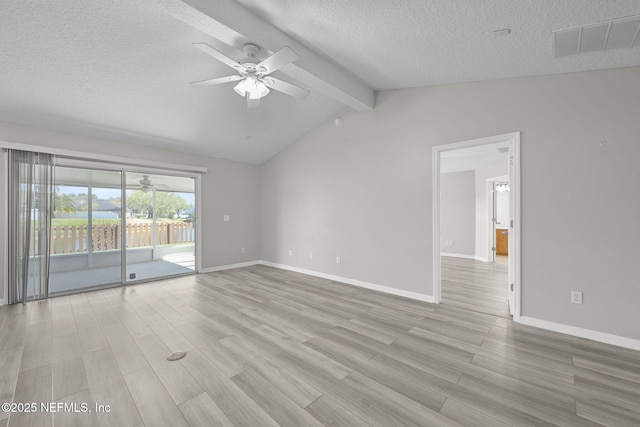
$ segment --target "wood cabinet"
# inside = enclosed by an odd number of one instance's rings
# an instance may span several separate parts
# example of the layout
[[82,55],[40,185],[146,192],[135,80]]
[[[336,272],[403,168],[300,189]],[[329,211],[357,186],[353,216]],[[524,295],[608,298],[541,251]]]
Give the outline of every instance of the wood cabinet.
[[496,246],[496,255],[508,255],[508,229],[496,229],[495,248]]

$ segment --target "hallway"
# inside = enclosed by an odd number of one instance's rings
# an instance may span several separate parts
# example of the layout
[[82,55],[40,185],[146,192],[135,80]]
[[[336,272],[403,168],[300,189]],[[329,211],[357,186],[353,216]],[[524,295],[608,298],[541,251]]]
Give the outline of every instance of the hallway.
[[499,257],[496,263],[488,263],[467,259],[442,256],[442,302],[445,304],[478,312],[509,318],[508,297],[508,266],[506,262],[506,257]]

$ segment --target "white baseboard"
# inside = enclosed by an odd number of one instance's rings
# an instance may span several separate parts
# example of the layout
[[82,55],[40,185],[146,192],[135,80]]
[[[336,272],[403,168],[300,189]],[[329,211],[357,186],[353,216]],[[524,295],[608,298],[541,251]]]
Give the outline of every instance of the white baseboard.
[[425,302],[433,303],[433,297],[429,295],[412,292],[375,284],[358,280],[319,272],[272,262],[261,260],[259,264],[285,270],[292,271],[313,276],[344,283],[359,287],[408,298]]
[[483,262],[488,262],[487,258],[477,256],[473,255],[461,254],[451,253],[447,253],[441,252],[441,256],[451,257],[476,260]]
[[566,334],[595,341],[635,350],[640,350],[640,340],[633,339],[612,334],[582,328],[558,323],[525,316],[520,316],[519,323]]
[[5,304],[5,299],[0,299],[0,306],[6,305]]
[[201,273],[206,273],[225,270],[238,268],[250,266],[255,265],[260,263],[260,261],[251,261],[247,262],[233,264],[213,267],[202,268]]

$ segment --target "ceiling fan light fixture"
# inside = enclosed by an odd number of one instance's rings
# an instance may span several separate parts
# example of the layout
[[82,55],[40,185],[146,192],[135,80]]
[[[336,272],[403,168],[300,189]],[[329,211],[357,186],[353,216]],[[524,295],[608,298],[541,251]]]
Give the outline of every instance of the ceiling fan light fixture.
[[252,98],[252,95],[254,95],[254,94],[250,94],[250,98],[253,99],[259,99],[269,94],[270,91],[262,81],[257,81],[255,86],[256,90],[255,94],[256,96],[257,94],[257,98]]
[[254,76],[247,76],[244,80],[240,81],[234,88],[234,89],[240,96],[244,97],[248,95],[249,99],[254,100],[260,99],[270,93],[270,91],[263,82],[259,80]]
[[495,187],[497,191],[502,192],[510,191],[509,184],[509,182],[507,181],[501,181],[503,182],[498,182]]
[[247,81],[246,79],[242,79],[234,88],[235,92],[239,94],[240,96],[244,97],[247,91]]

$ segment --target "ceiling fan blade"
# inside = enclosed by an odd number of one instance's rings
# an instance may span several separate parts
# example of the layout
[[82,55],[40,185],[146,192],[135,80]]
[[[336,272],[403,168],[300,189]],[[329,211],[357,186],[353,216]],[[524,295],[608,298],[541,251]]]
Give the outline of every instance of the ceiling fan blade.
[[248,95],[246,96],[247,108],[250,109],[258,108],[260,104],[260,99],[250,99]]
[[189,84],[197,86],[211,86],[231,82],[237,81],[243,79],[243,77],[239,75],[235,75],[233,76],[229,76],[211,79],[193,82]]
[[269,74],[290,63],[298,59],[299,57],[293,50],[288,47],[284,47],[274,54],[263,61],[256,65],[256,69],[260,71],[262,67],[266,70],[261,74],[265,75]]
[[264,82],[267,87],[294,97],[300,99],[304,99],[311,93],[307,90],[286,82],[272,77],[264,78]]
[[193,43],[193,47],[194,46],[203,52],[209,55],[232,68],[239,70],[243,69],[242,65],[236,61],[216,49],[205,43]]

